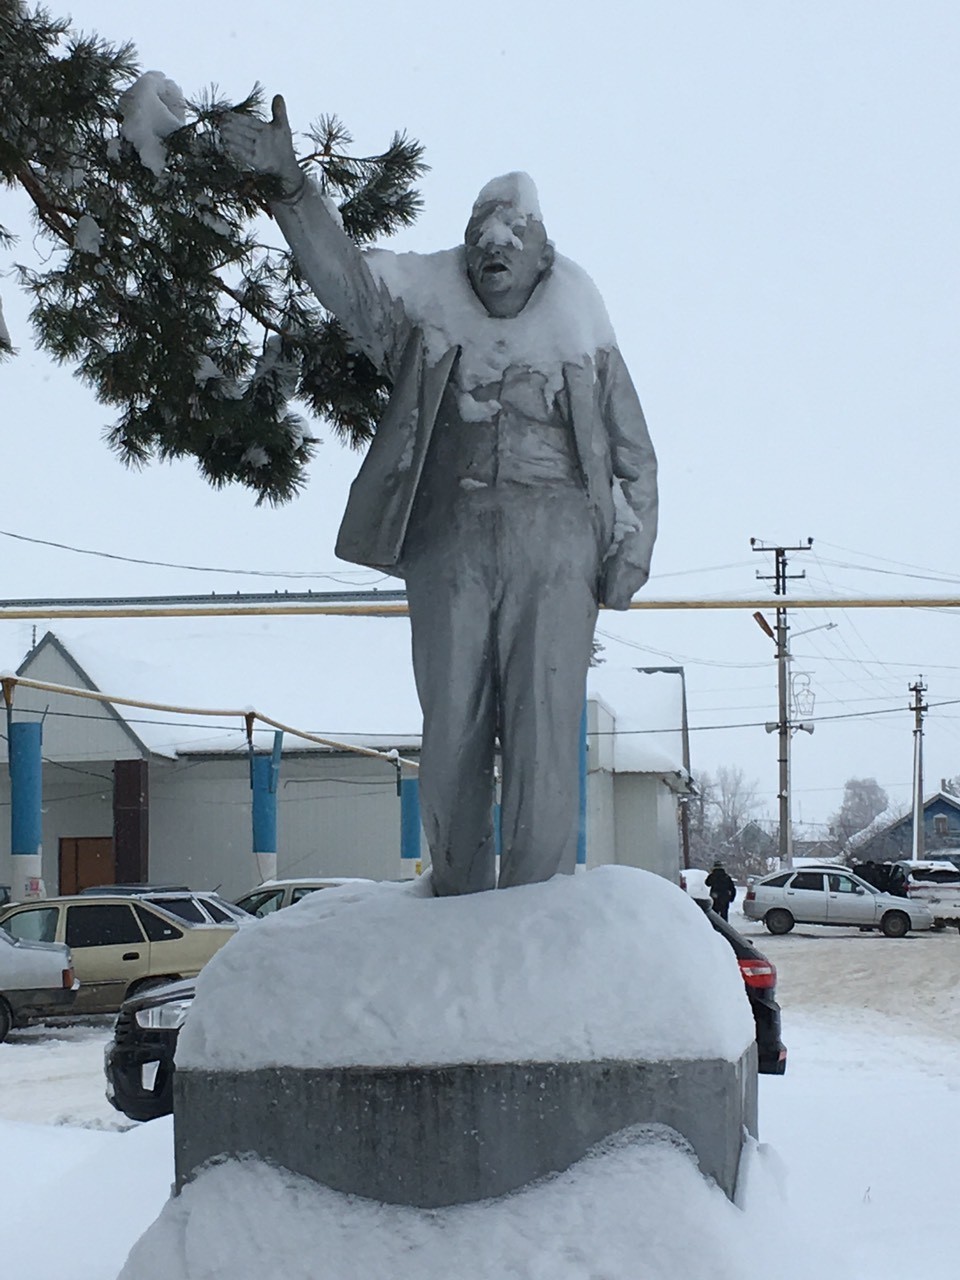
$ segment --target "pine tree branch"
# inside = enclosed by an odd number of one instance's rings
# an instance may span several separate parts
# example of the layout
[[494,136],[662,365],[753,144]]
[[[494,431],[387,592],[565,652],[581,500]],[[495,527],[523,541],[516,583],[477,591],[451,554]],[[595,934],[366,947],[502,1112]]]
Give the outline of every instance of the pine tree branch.
[[213,279],[221,291],[232,299],[249,315],[266,329],[282,337],[292,341],[296,341],[296,337],[272,320],[258,309],[252,306],[244,296],[230,286],[218,276],[214,275]]
[[75,218],[79,216],[76,210],[55,205],[50,200],[45,189],[28,164],[24,163],[17,171],[16,178],[32,201],[45,225],[68,247],[72,247],[74,236],[71,228],[62,215],[66,214]]

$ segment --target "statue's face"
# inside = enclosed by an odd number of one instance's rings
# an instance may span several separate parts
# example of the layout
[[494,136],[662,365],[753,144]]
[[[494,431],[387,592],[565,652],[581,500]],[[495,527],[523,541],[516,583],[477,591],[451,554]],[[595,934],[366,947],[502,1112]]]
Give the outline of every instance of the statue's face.
[[552,264],[554,255],[541,222],[519,212],[512,204],[490,202],[475,210],[465,232],[466,266],[472,288],[490,314],[500,318],[514,317],[523,309],[540,279]]

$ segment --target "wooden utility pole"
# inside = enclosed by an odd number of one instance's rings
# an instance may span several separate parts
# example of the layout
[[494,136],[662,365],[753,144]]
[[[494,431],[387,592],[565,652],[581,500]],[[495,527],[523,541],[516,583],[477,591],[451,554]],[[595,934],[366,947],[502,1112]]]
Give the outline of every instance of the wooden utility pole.
[[[776,611],[776,629],[774,635],[778,668],[778,721],[775,727],[778,733],[778,756],[779,778],[778,802],[779,816],[779,856],[782,867],[793,867],[790,783],[790,745],[793,727],[790,721],[788,699],[789,673],[789,639],[788,611],[784,605],[778,605]],[[787,574],[787,553],[809,551],[814,539],[808,538],[804,544],[791,547],[777,546],[772,547],[755,538],[750,538],[751,547],[754,551],[774,552],[774,575],[767,575],[757,572],[757,579],[774,581],[774,593],[778,596],[786,596],[788,578],[805,578],[805,572]]]
[[923,859],[924,847],[923,780],[923,715],[929,709],[922,699],[927,687],[920,676],[917,681],[908,688],[915,698],[911,707],[915,715],[914,739],[913,802],[912,824],[913,828],[912,851],[911,857],[914,862]]

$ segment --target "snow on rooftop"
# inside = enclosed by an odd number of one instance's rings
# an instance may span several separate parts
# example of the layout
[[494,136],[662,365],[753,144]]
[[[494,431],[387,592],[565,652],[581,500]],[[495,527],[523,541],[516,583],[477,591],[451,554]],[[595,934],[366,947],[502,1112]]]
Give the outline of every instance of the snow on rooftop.
[[870,841],[874,836],[905,816],[910,812],[911,805],[908,803],[891,806],[878,815],[864,828],[849,837],[846,846],[848,850],[853,851]]
[[588,694],[602,699],[615,712],[614,767],[617,772],[643,772],[674,773],[683,769],[682,700],[683,685],[679,676],[671,672],[640,673],[635,666],[623,667],[605,662],[589,671]]
[[[115,709],[149,750],[162,755],[242,752],[247,748],[243,714],[254,709],[290,726],[350,745],[401,751],[419,748],[422,717],[412,672],[409,621],[403,616],[385,618],[305,615],[298,617],[244,617],[58,620],[52,632],[97,688],[107,694],[194,709],[183,715],[120,705]],[[621,771],[675,773],[682,768],[681,685],[675,674],[639,675],[634,668],[603,665],[590,671],[589,693],[602,699],[615,715],[614,767]],[[322,746],[287,733],[283,750],[325,750]],[[261,723],[254,736],[257,750],[271,750],[274,731]],[[23,655],[10,652],[6,664],[16,668]],[[199,714],[217,710],[237,713],[229,718]]]
[[[247,1070],[280,1065],[307,1067],[413,1065],[486,1062],[720,1058],[736,1062],[756,1033],[734,954],[687,895],[663,878],[634,868],[606,866],[539,884],[458,897],[433,898],[428,876],[409,883],[375,883],[324,890],[236,935],[207,965],[198,977],[196,1001],[179,1038],[178,1067]],[[666,955],[670,955],[670,982],[655,981]]]
[[[194,714],[181,715],[122,706],[117,710],[146,745],[159,753],[240,750],[247,745],[242,714],[252,707],[288,725],[359,745],[400,746],[418,741],[422,720],[411,669],[409,624],[405,618],[305,616],[299,617],[252,617],[125,619],[55,623],[54,634],[99,689],[109,694],[205,711],[224,710],[241,713],[231,718]],[[309,749],[307,741],[285,736],[284,747]],[[256,735],[259,748],[272,746],[272,730]]]

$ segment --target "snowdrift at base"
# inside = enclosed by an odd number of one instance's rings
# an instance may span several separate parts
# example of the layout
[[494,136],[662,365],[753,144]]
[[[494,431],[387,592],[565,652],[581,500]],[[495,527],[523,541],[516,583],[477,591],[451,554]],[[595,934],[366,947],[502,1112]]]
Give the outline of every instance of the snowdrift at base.
[[745,1155],[755,1214],[746,1215],[701,1176],[688,1150],[670,1129],[644,1127],[619,1135],[564,1173],[503,1198],[438,1210],[419,1210],[344,1196],[257,1161],[229,1162],[209,1168],[172,1201],[132,1251],[118,1280],[397,1280],[490,1280],[509,1276],[521,1280],[676,1280],[743,1280],[757,1269],[757,1240],[749,1227],[771,1229],[769,1210],[779,1198],[777,1158],[752,1144]]
[[634,868],[606,866],[575,876],[560,876],[541,884],[452,898],[433,898],[427,877],[415,882],[354,885],[322,891],[236,935],[208,964],[198,979],[196,1000],[179,1039],[177,1066],[246,1071],[263,1067],[393,1066],[486,1062],[700,1059],[738,1060],[756,1033],[734,954],[685,893],[660,877]]

